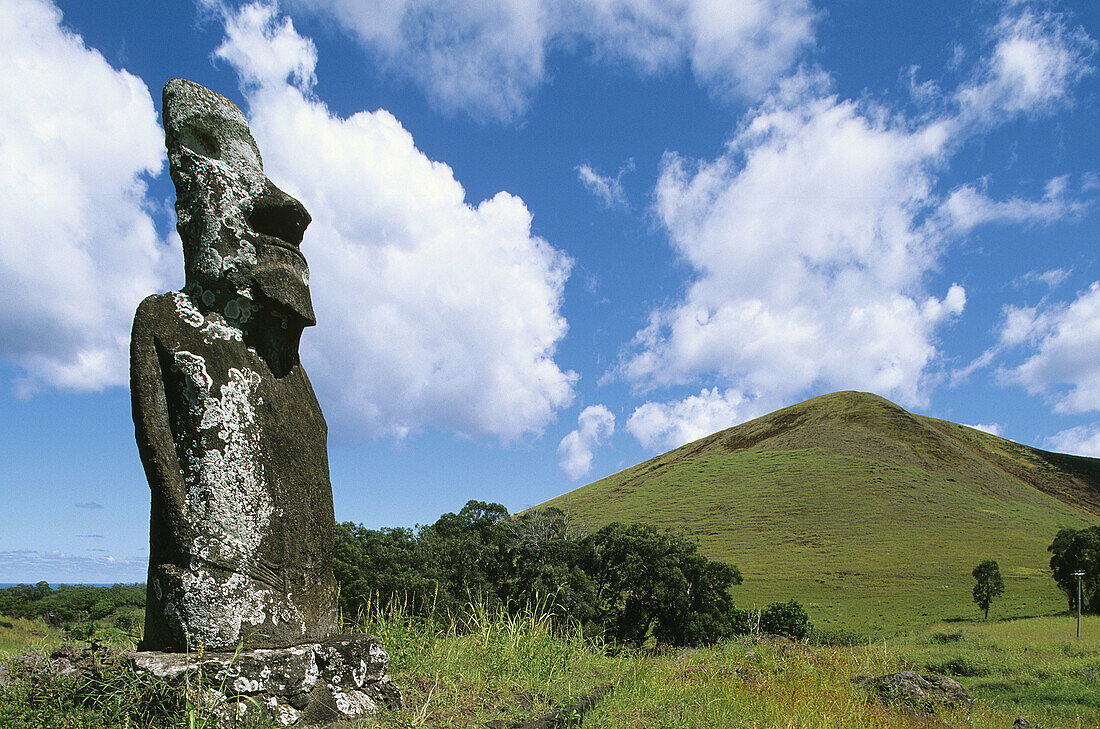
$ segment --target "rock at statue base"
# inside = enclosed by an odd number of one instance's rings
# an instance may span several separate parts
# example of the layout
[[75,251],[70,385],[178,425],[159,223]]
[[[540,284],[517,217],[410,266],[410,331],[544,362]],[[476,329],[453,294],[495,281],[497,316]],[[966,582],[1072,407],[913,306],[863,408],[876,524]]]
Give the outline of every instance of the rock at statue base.
[[196,695],[193,699],[210,710],[225,727],[257,711],[268,714],[283,726],[323,726],[337,721],[374,715],[379,705],[401,708],[404,704],[400,691],[387,674],[388,656],[377,638],[367,635],[343,635],[323,641],[284,648],[247,650],[234,653],[174,653],[154,651],[137,651],[128,656],[135,671],[180,684],[186,675]]

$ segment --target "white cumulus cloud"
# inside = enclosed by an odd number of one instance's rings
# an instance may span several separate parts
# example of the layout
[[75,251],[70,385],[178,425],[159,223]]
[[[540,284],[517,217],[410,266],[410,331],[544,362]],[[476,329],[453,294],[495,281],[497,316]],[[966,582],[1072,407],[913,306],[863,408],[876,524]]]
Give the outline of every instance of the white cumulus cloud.
[[112,68],[97,50],[87,48],[80,37],[63,28],[60,10],[44,0],[0,0],[0,162],[0,350],[0,356],[23,370],[15,389],[25,395],[45,386],[74,390],[94,390],[127,383],[129,330],[134,311],[144,295],[164,288],[182,255],[165,246],[156,233],[146,194],[146,176],[159,174],[163,166],[163,137],[147,86],[126,71]]
[[559,465],[569,478],[575,480],[590,473],[595,449],[614,433],[615,417],[606,406],[601,404],[587,407],[578,416],[578,428],[567,434],[559,443],[558,452]]
[[1048,394],[1054,398],[1056,412],[1079,413],[1100,410],[1100,326],[1100,282],[1095,282],[1070,303],[1051,303],[1038,307],[1010,307],[1006,310],[1000,340],[1011,345],[1028,345],[1032,353],[1020,364],[1004,373],[1008,380],[1023,385],[1031,394]]
[[302,246],[312,269],[311,286],[320,325],[303,336],[303,355],[328,416],[345,436],[361,433],[403,435],[425,425],[471,435],[490,435],[508,441],[539,431],[572,399],[576,374],[562,371],[554,360],[556,346],[568,329],[559,307],[572,260],[530,231],[531,215],[521,199],[504,191],[475,205],[465,201],[465,191],[448,166],[425,156],[398,120],[384,110],[339,117],[307,92],[316,59],[313,45],[300,38],[289,21],[280,19],[274,5],[254,3],[227,16],[227,38],[216,54],[234,65],[243,82],[252,130],[263,153],[268,176],[303,202],[314,218]]
[[1001,117],[1046,112],[1052,107],[1070,102],[1070,91],[1074,83],[1092,70],[1087,60],[1095,53],[1096,43],[1081,27],[1072,28],[1066,24],[1062,16],[1050,11],[1037,12],[1024,2],[1009,3],[1009,9],[990,33],[991,49],[976,77],[957,91],[956,99],[961,108],[962,120],[969,122],[995,122]]
[[[957,232],[964,233],[980,225],[991,223],[1042,224],[1074,217],[1085,211],[1087,204],[1081,200],[1067,195],[1068,179],[1062,175],[1047,182],[1042,199],[1032,200],[1015,197],[1000,201],[992,200],[976,185],[963,185],[951,192],[941,208],[941,213],[947,216]],[[1039,278],[1042,282],[1051,283],[1058,272],[1047,272],[1047,278]]]
[[996,436],[1003,437],[1004,427],[1003,425],[995,423],[991,423],[989,424],[963,424],[968,427],[988,433]]
[[1045,441],[1045,445],[1053,451],[1096,458],[1100,458],[1100,424],[1094,424],[1074,427],[1059,432]]
[[[616,372],[640,391],[698,382],[717,383],[751,400],[779,406],[815,390],[867,389],[910,406],[924,406],[936,375],[938,332],[965,309],[966,291],[956,283],[931,291],[926,283],[949,244],[975,226],[989,222],[1046,223],[1078,214],[1083,207],[1067,193],[1065,178],[1050,180],[1042,200],[991,200],[977,184],[964,186],[945,196],[936,191],[941,175],[963,142],[1021,114],[1039,113],[1063,102],[1072,82],[1086,72],[1091,41],[1066,27],[1057,16],[1036,16],[1021,2],[1010,6],[993,34],[993,54],[942,110],[912,118],[868,97],[858,101],[838,97],[825,73],[802,71],[790,77],[744,117],[723,154],[712,160],[691,160],[667,153],[655,192],[655,212],[676,251],[696,272],[682,299],[655,309],[622,358]],[[1033,55],[1042,84],[1023,70]]]
[[627,421],[626,428],[646,449],[653,451],[667,451],[742,422],[760,414],[758,403],[748,403],[741,393],[731,389],[721,392],[715,387],[680,400],[665,403],[647,402],[635,409]]
[[935,166],[944,158],[946,141],[941,124],[912,128],[891,118],[884,110],[826,94],[827,80],[817,75],[797,77],[750,115],[724,155],[710,162],[693,163],[673,154],[667,155],[656,191],[656,210],[678,253],[699,272],[682,302],[652,312],[649,326],[639,332],[621,371],[639,387],[687,383],[700,376],[715,376],[754,398],[763,394],[785,401],[816,383],[828,388],[869,390],[913,404],[921,402],[921,375],[935,354],[934,328],[962,311],[966,293],[954,285],[937,297],[922,290],[921,278],[937,259],[941,238],[916,218],[936,203],[931,193]]
[[547,77],[547,56],[549,49],[591,48],[595,58],[630,64],[644,73],[658,73],[687,62],[699,81],[719,95],[756,95],[769,87],[811,42],[815,13],[807,0],[505,0],[290,0],[289,6],[330,17],[354,35],[376,63],[412,77],[439,109],[464,112],[476,118],[508,120],[523,112],[535,90]]

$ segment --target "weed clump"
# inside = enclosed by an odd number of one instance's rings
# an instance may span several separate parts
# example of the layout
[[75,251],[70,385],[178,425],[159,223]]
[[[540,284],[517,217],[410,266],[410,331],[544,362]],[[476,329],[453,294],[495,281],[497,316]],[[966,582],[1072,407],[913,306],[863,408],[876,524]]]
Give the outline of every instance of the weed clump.
[[95,646],[78,653],[72,646],[65,646],[48,654],[42,652],[10,657],[3,663],[9,674],[4,685],[0,687],[0,726],[12,729],[107,727],[119,726],[160,728],[183,727],[188,707],[187,696],[164,682],[135,674],[124,665],[119,651]]
[[955,643],[961,641],[963,637],[962,631],[955,631],[950,633],[938,632],[932,633],[929,637],[929,642],[936,644],[946,644]]

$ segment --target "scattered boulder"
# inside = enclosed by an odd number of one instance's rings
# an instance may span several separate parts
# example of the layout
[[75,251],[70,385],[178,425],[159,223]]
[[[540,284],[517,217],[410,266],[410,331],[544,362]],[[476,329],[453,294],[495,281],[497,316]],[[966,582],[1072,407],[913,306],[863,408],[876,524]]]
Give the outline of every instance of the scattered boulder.
[[95,649],[79,649],[71,644],[65,644],[51,652],[49,658],[49,664],[52,671],[57,675],[71,675],[77,672],[77,666],[83,661],[89,661]]
[[885,704],[917,711],[924,714],[933,713],[938,706],[969,709],[975,703],[973,699],[961,684],[951,678],[930,674],[920,674],[910,670],[876,677],[858,676],[852,680]]
[[1034,726],[1027,718],[1021,715],[1016,718],[1013,725],[1013,729],[1023,729],[1030,728]]
[[379,704],[400,707],[404,703],[400,691],[387,674],[388,656],[377,638],[366,635],[344,635],[321,642],[281,648],[228,652],[179,653],[152,651],[140,651],[129,654],[128,661],[134,670],[177,684],[187,676],[195,687],[195,700],[213,712],[221,724],[229,724],[257,711],[265,713],[284,726],[324,726],[341,720],[374,715]]

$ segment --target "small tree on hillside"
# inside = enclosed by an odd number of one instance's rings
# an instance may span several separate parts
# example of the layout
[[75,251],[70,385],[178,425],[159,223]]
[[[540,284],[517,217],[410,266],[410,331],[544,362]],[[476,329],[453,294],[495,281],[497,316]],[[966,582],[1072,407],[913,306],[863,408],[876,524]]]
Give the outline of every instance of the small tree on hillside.
[[1077,606],[1077,578],[1074,573],[1081,570],[1085,573],[1082,580],[1082,611],[1088,613],[1100,613],[1100,525],[1078,530],[1068,528],[1061,528],[1048,550],[1053,554],[1050,560],[1052,576],[1060,588],[1068,597],[1070,610],[1075,610]]
[[990,606],[993,600],[1004,593],[1005,588],[998,564],[995,560],[985,560],[973,569],[972,574],[976,581],[973,591],[973,600],[984,612],[987,621]]

